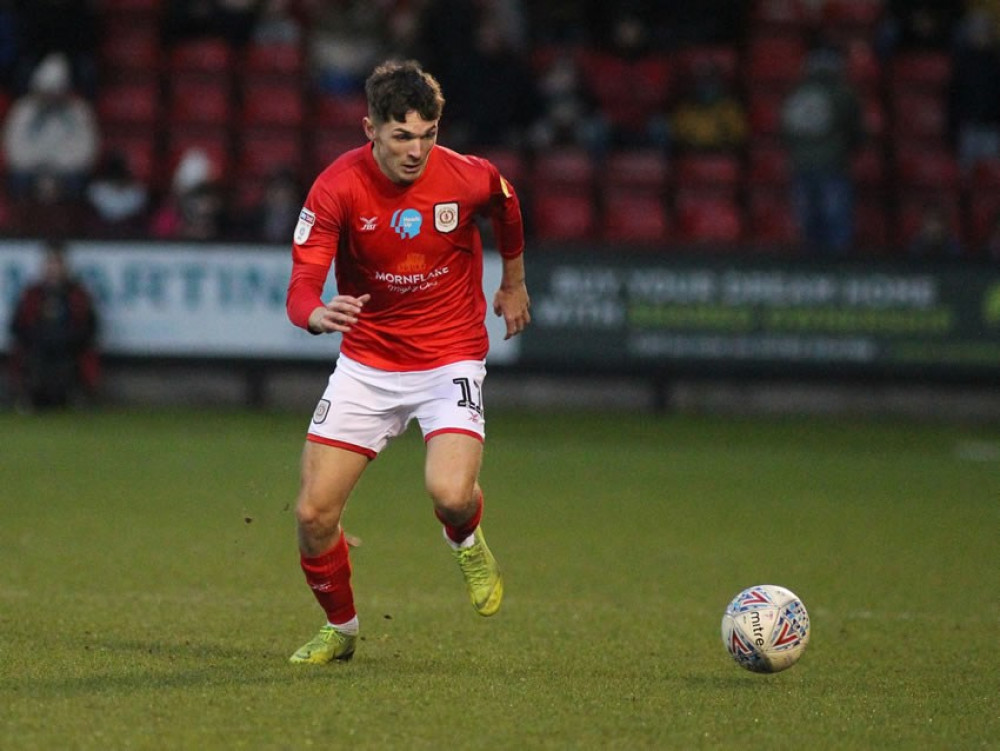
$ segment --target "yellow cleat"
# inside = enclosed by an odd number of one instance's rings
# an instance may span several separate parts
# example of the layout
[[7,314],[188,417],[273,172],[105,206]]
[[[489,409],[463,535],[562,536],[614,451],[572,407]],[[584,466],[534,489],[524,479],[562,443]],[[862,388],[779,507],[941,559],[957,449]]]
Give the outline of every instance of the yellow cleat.
[[321,629],[315,637],[297,650],[290,658],[290,663],[303,664],[324,664],[334,661],[348,662],[353,656],[357,639],[356,635],[342,633],[328,623]]
[[499,610],[503,594],[503,582],[501,573],[496,560],[487,545],[481,528],[477,527],[474,533],[475,542],[471,547],[458,549],[453,551],[466,582],[472,603],[478,613],[483,616],[491,616]]

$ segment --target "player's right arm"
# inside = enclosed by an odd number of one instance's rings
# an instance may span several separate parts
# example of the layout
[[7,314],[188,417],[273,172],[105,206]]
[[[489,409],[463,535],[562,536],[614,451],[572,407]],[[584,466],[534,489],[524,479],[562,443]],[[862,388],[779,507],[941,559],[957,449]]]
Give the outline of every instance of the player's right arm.
[[310,191],[294,232],[292,252],[292,271],[286,301],[286,311],[292,323],[314,334],[339,332],[346,333],[356,324],[364,304],[371,298],[368,294],[357,296],[338,294],[326,303],[322,299],[322,293],[340,241],[341,229],[341,203],[323,180],[326,175],[321,175]]

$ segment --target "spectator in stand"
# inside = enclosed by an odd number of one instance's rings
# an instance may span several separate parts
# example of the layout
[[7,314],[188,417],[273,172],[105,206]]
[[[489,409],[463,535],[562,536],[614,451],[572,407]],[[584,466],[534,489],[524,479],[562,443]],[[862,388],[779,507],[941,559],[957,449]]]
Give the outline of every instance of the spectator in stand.
[[305,196],[305,190],[291,170],[284,169],[276,172],[268,179],[261,202],[253,208],[243,225],[248,229],[251,240],[271,243],[286,243],[291,241]]
[[213,241],[224,239],[228,231],[225,197],[215,167],[207,155],[199,149],[193,148],[186,152],[179,162],[174,174],[170,193],[152,217],[150,231],[154,237],[166,240]]
[[597,159],[606,152],[609,138],[609,126],[573,55],[572,48],[565,48],[551,62],[540,77],[539,86],[540,108],[541,115],[531,127],[530,144],[535,150],[543,150],[555,146],[583,146]]
[[948,258],[960,258],[963,253],[962,245],[950,225],[948,214],[940,201],[932,201],[925,208],[922,216],[920,225],[909,243],[909,254],[915,258],[943,259]]
[[100,363],[97,347],[98,317],[92,297],[83,284],[70,274],[62,243],[50,241],[46,247],[41,278],[24,289],[13,309],[10,323],[11,345],[10,370],[12,393],[18,406],[25,409],[68,407],[80,395],[90,398],[95,397],[99,381]]
[[147,187],[132,173],[125,155],[114,151],[107,158],[99,171],[86,189],[85,195],[92,212],[94,233],[102,237],[116,237],[139,236],[144,229],[148,220],[149,193]]
[[359,94],[363,92],[365,78],[370,70],[383,54],[385,26],[385,15],[379,4],[364,0],[336,0],[332,2],[314,2],[309,25],[309,57],[315,79],[321,91],[334,95]]
[[24,91],[33,71],[42,60],[54,53],[65,55],[73,80],[73,88],[91,100],[97,93],[97,48],[101,27],[96,4],[91,0],[14,0],[19,27],[18,34],[20,62],[15,86],[18,92]]
[[810,52],[805,63],[803,76],[786,97],[781,108],[782,137],[788,151],[793,177],[793,199],[801,235],[818,252],[844,254],[850,250],[854,229],[854,187],[850,167],[852,158],[864,141],[865,135],[859,98],[853,88],[844,79],[842,54],[828,46],[821,46]]
[[98,158],[100,139],[96,115],[91,104],[72,90],[69,63],[62,53],[53,53],[42,61],[32,74],[29,92],[13,102],[4,124],[3,140],[4,160],[7,166],[9,190],[12,197],[21,198],[33,192],[33,182],[43,173],[61,182],[61,192],[71,197],[80,197]]
[[952,79],[948,90],[949,129],[959,162],[965,172],[969,173],[980,160],[1000,158],[1000,52],[994,20],[984,11],[973,11],[963,19],[953,55]]
[[739,99],[729,90],[728,83],[716,65],[707,61],[697,66],[692,72],[692,77],[670,116],[670,138],[672,147],[678,152],[738,152],[746,145],[748,130],[746,111]]
[[302,36],[302,23],[293,11],[290,0],[264,0],[262,5],[251,36],[253,42],[259,44],[298,44]]

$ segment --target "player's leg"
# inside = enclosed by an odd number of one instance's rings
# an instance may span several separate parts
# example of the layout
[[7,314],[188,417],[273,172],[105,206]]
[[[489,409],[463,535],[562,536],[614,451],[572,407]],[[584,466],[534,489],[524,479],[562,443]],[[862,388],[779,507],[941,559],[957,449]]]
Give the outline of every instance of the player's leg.
[[444,526],[445,537],[452,549],[465,579],[473,606],[480,615],[491,616],[499,610],[503,594],[503,582],[500,570],[495,558],[487,545],[480,523],[483,515],[483,493],[478,481],[483,451],[481,438],[458,432],[440,432],[432,435],[427,441],[425,479],[428,491],[434,504],[435,513]]
[[301,567],[307,582],[327,616],[327,623],[311,641],[301,647],[290,659],[297,663],[325,663],[334,660],[347,661],[353,656],[358,628],[351,583],[351,568],[347,543],[340,521],[349,495],[369,462],[369,456],[354,451],[307,440],[302,457],[301,483],[296,506],[296,518]]

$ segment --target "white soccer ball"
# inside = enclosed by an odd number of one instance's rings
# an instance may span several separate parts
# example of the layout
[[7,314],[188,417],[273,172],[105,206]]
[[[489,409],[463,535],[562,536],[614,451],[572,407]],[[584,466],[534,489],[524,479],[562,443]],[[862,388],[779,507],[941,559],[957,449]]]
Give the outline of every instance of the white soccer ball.
[[743,590],[730,602],[722,618],[722,640],[728,652],[739,665],[753,672],[774,673],[788,669],[798,661],[807,646],[810,636],[810,620],[804,604],[794,593],[784,587],[773,585],[758,585]]

